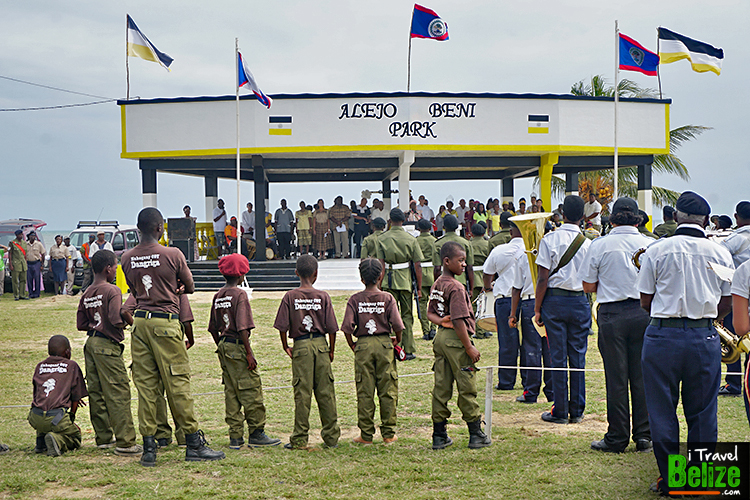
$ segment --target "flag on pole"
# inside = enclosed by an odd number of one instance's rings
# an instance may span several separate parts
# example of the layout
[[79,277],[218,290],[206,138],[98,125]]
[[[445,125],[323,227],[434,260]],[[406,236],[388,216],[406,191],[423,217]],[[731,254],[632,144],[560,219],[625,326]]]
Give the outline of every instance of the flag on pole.
[[659,53],[663,65],[684,59],[688,59],[691,63],[692,69],[697,72],[704,72],[711,71],[719,75],[721,71],[721,67],[724,56],[723,49],[714,47],[706,43],[695,40],[679,34],[662,27],[658,27]]
[[127,14],[127,55],[132,56],[139,57],[149,61],[156,62],[169,71],[169,67],[173,61],[171,57],[164,53],[159,51],[139,29],[131,17]]
[[271,109],[272,100],[261,91],[256,82],[252,74],[246,65],[240,53],[238,51],[238,88],[245,86],[254,93],[259,102],[268,108]]
[[650,51],[633,39],[620,33],[619,36],[619,69],[624,70],[640,72],[649,76],[657,76],[657,69],[660,59],[658,54]]
[[447,24],[432,10],[415,3],[414,7],[411,28],[411,38],[424,38],[442,41],[449,39]]

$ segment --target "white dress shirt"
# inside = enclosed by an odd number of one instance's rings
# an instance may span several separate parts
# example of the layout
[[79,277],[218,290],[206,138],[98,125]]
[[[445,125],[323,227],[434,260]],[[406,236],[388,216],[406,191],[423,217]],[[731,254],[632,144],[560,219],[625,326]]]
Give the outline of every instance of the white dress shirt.
[[424,218],[428,220],[432,220],[434,218],[434,214],[433,210],[428,206],[430,205],[425,205],[423,206],[418,206],[417,209],[422,214],[422,218]]
[[465,214],[469,211],[469,207],[468,206],[464,208],[463,209],[460,205],[453,208],[456,212],[456,216],[458,220],[459,224],[463,224],[465,219]]
[[223,233],[226,227],[227,223],[227,218],[226,214],[225,209],[222,209],[217,206],[213,209],[212,216],[212,220],[213,220],[220,216],[224,212],[222,216],[218,221],[214,221],[213,224],[214,232],[219,233]]
[[249,212],[247,210],[242,212],[241,217],[241,226],[243,229],[243,234],[249,234],[252,228],[254,235],[255,223],[255,211]]
[[593,240],[586,255],[581,269],[579,273],[579,279],[588,283],[598,283],[597,292],[597,302],[602,303],[616,302],[628,299],[639,299],[639,293],[636,284],[638,270],[632,262],[632,258],[635,252],[642,248],[646,248],[656,240],[642,235],[635,226],[616,226],[605,236]]
[[529,260],[525,252],[522,258],[517,259],[514,267],[513,288],[521,290],[521,296],[522,300],[527,300],[534,298],[535,289],[531,274]]
[[[577,235],[582,233],[578,225],[570,223],[564,223],[554,231],[549,233],[542,238],[536,260],[536,264],[551,271],[555,269],[566,251]],[[558,288],[570,291],[583,291],[582,280],[577,276],[592,241],[587,238],[570,261],[556,273],[548,279],[547,288]]]
[[750,299],[750,259],[737,268],[732,279],[731,290],[731,294],[737,295],[746,299]]
[[718,317],[718,304],[722,296],[730,296],[730,284],[720,279],[708,266],[710,261],[734,269],[731,255],[725,247],[708,239],[678,234],[681,228],[688,228],[705,233],[701,227],[695,224],[681,224],[678,228],[678,233],[669,238],[661,239],[652,244],[640,258],[641,268],[636,285],[640,293],[654,295],[651,307],[651,318],[686,318],[693,319],[714,318]]
[[509,297],[512,290],[515,264],[518,259],[522,257],[528,260],[525,255],[525,248],[522,238],[513,238],[510,242],[494,247],[485,261],[484,266],[484,273],[491,276],[497,273],[498,277],[495,281],[493,289],[493,293],[496,298],[500,296]]
[[584,216],[588,217],[594,213],[598,213],[599,214],[588,222],[590,222],[595,225],[601,225],[601,211],[602,207],[600,203],[596,200],[592,203],[586,202],[584,206]]
[[382,210],[377,208],[373,208],[372,210],[371,208],[371,220],[373,220],[376,218],[382,218],[387,222],[389,218],[389,214],[384,209]]
[[734,261],[735,267],[739,267],[741,264],[750,259],[750,226],[744,226],[739,228],[726,238],[721,241],[721,244],[725,246],[730,252]]

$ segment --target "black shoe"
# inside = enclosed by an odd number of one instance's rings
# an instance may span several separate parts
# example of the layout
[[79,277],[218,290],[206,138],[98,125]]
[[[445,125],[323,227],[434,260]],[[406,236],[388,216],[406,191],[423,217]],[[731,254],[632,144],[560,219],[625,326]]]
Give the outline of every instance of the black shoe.
[[718,395],[723,396],[733,396],[735,397],[740,396],[740,391],[736,391],[732,390],[729,388],[729,384],[724,384],[726,385],[721,386],[718,392]]
[[404,361],[408,361],[411,360],[416,359],[416,356],[412,353],[406,353],[404,359]]
[[257,429],[249,435],[248,440],[248,447],[256,447],[275,446],[281,444],[281,440],[276,438],[271,438],[265,434],[264,429]]
[[57,442],[52,434],[48,432],[44,437],[47,450],[47,456],[61,456],[62,452]]
[[540,418],[544,421],[559,424],[568,424],[568,419],[566,418],[562,418],[556,417],[550,412],[543,412]]
[[168,446],[172,443],[172,439],[170,438],[160,438],[156,440],[158,448],[164,448]]
[[652,441],[647,439],[639,439],[637,440],[636,441],[636,451],[646,453],[654,451],[653,450],[653,448]]
[[47,451],[47,447],[45,439],[45,435],[40,435],[42,436],[37,436],[36,441],[36,445],[34,451],[37,454],[41,454],[46,452]]
[[606,453],[621,453],[625,450],[618,450],[611,447],[606,443],[604,439],[599,441],[595,441],[591,443],[591,449],[596,451],[600,451]]
[[154,467],[156,463],[157,449],[157,442],[153,436],[143,436],[143,452],[140,459],[140,464],[145,467]]
[[230,442],[229,447],[231,449],[238,450],[244,445],[244,441],[242,437],[238,438],[230,438]]
[[483,333],[474,333],[471,338],[476,339],[483,339],[485,338]]
[[453,444],[452,440],[447,434],[446,425],[447,427],[447,421],[437,423],[433,423],[433,427],[432,446],[433,450],[445,449],[447,447]]
[[528,396],[524,393],[516,398],[516,401],[520,403],[525,403],[532,404],[537,402],[537,398],[535,397]]
[[505,387],[501,387],[500,384],[498,384],[494,386],[496,390],[509,391],[515,389],[512,387],[507,388]]
[[194,433],[185,435],[186,443],[187,445],[185,459],[187,461],[196,461],[219,460],[226,458],[226,456],[223,452],[210,449],[207,445],[204,434],[200,429]]
[[576,417],[571,417],[568,419],[568,423],[572,424],[576,424],[581,422],[584,418],[584,417],[585,416],[581,415]]
[[493,333],[489,331],[485,331],[484,334],[484,338],[491,338],[493,335]]
[[491,440],[481,429],[482,419],[481,418],[474,422],[467,423],[469,430],[470,435],[470,439],[468,445],[469,449],[476,449],[490,446],[492,444]]
[[435,338],[436,334],[436,330],[432,329],[431,329],[429,333],[429,340],[433,340]]

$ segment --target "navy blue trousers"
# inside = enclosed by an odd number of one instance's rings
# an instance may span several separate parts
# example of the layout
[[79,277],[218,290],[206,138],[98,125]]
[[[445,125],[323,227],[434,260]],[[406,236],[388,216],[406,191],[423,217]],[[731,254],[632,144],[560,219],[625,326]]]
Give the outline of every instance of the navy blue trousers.
[[[541,312],[542,320],[546,328],[550,351],[551,368],[569,368],[584,369],[591,321],[591,311],[589,303],[585,295],[575,296],[553,296],[548,293],[545,297]],[[564,370],[553,370],[552,381],[554,396],[553,416],[558,418],[579,417],[585,412],[585,373],[581,371],[568,372]],[[570,378],[570,397],[568,400],[568,382]]]
[[[498,357],[498,364],[501,366],[516,366],[518,362],[520,352],[519,333],[518,328],[510,328],[508,324],[508,319],[511,314],[511,297],[495,299],[495,315],[498,332],[498,344],[499,348]],[[501,369],[498,369],[498,388],[502,390],[513,390],[516,381],[517,369]],[[522,370],[522,381],[525,374]]]
[[688,429],[687,442],[702,443],[715,443],[717,439],[717,400],[721,374],[720,340],[713,327],[699,328],[669,328],[649,325],[646,330],[642,354],[642,365],[650,427],[654,450],[661,477],[666,480],[668,476],[668,454],[677,454],[680,440],[676,410],[681,394],[684,413]]
[[41,291],[41,261],[34,262],[29,262],[27,272],[27,285],[29,293],[29,298],[36,298],[40,297]]

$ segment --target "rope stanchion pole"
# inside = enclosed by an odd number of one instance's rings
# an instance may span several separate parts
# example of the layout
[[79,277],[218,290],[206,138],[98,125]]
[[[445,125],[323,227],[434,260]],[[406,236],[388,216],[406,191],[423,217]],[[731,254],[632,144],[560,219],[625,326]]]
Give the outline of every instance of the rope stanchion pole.
[[491,440],[492,434],[492,411],[493,389],[493,367],[486,368],[485,398],[485,410],[484,414],[485,418],[485,433]]

